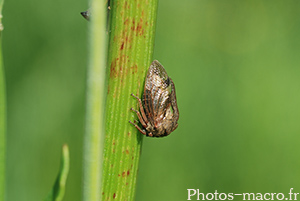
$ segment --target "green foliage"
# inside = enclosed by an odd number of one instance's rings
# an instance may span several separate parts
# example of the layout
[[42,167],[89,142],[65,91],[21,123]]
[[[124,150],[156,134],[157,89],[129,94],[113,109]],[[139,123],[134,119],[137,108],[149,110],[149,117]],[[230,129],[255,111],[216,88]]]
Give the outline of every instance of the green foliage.
[[53,187],[49,193],[48,192],[47,198],[43,201],[62,201],[65,193],[66,185],[67,178],[70,166],[70,161],[69,150],[68,145],[64,144],[62,148],[62,157],[60,170],[58,174],[57,178]]

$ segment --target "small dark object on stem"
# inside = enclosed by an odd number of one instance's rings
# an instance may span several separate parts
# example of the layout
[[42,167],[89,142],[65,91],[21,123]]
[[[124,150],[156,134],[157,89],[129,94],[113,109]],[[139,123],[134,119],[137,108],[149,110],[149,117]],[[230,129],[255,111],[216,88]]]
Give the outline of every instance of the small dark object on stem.
[[[86,20],[90,21],[91,15],[91,14],[90,10],[88,10],[80,13]],[[108,18],[110,7],[110,0],[106,0],[105,4],[107,4],[107,20]]]
[[90,11],[88,10],[80,13],[85,19],[89,21],[90,19]]

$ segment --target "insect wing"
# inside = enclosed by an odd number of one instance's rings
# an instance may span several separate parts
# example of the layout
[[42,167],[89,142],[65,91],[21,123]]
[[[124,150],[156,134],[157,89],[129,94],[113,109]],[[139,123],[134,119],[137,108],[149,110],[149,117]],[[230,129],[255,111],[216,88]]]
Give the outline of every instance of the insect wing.
[[165,70],[161,64],[156,60],[152,62],[152,63],[148,71],[145,83],[144,94],[144,99],[143,99],[147,117],[151,124],[156,127],[161,122],[163,118],[167,108],[171,106],[170,97],[172,89],[170,84],[170,80]]
[[170,77],[171,88],[172,86],[172,91],[170,96],[171,104],[173,111],[173,119],[177,124],[177,122],[179,118],[179,111],[178,109],[176,95],[175,86],[171,78]]

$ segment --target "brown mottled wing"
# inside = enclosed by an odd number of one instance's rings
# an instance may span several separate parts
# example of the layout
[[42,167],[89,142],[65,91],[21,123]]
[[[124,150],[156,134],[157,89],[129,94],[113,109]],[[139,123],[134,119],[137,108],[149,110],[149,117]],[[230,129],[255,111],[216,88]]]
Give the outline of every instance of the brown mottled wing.
[[155,94],[151,94],[155,97],[153,98],[157,101],[154,101],[154,122],[156,128],[163,120],[165,116],[167,108],[169,108],[171,104],[170,99],[170,92],[167,87],[165,90],[161,89],[159,89]]
[[148,120],[151,124],[152,125],[154,125],[153,111],[153,104],[151,95],[151,91],[147,89],[146,88],[145,86],[144,93],[143,102],[146,116]]
[[164,116],[167,106],[171,104],[169,98],[171,91],[170,84],[170,80],[165,70],[161,64],[158,61],[154,60],[149,68],[146,79],[145,83],[144,94],[144,98],[143,100],[147,118],[150,123],[154,126],[158,125],[157,124]]

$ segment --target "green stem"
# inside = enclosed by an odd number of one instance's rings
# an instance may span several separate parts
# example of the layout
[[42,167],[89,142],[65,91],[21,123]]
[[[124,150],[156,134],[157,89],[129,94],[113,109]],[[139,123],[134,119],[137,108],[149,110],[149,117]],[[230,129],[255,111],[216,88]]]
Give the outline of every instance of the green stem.
[[153,54],[155,30],[157,6],[157,0],[111,0],[111,17],[110,15],[111,24],[108,59],[108,88],[106,104],[106,136],[104,148],[103,185],[102,192],[103,200],[125,200],[129,201],[134,200],[136,185],[138,166],[143,136],[138,130],[127,121],[137,119],[136,114],[130,110],[131,106],[137,109],[137,100],[129,95],[132,93],[137,94],[140,98],[142,93],[147,70],[151,63]]
[[86,129],[84,145],[84,172],[83,201],[96,201],[100,200],[101,194],[101,177],[102,169],[103,143],[102,137],[104,136],[104,104],[105,96],[104,98],[105,78],[106,50],[106,6],[103,1],[97,0],[91,0],[92,11],[90,12],[93,14],[90,25],[90,53],[89,64],[87,72],[87,88]]
[[3,28],[2,23],[2,10],[3,0],[0,0],[0,201],[4,201],[5,199],[5,167],[6,163],[5,163],[6,143],[6,136],[5,138],[6,130],[6,99],[5,80],[4,71],[2,57],[2,32]]

